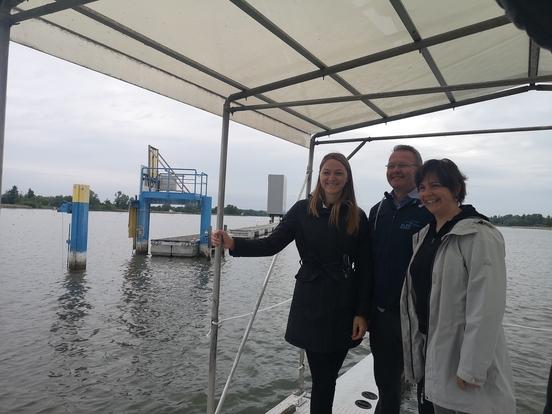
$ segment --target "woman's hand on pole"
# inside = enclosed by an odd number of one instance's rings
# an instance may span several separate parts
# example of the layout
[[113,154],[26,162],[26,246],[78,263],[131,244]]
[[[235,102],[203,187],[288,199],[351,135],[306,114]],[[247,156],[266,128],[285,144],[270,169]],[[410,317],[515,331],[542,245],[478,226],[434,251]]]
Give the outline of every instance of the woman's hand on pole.
[[353,322],[353,327],[351,339],[354,340],[362,339],[364,336],[367,330],[368,324],[366,318],[362,316],[358,315],[354,317]]
[[234,250],[235,244],[234,239],[226,232],[222,230],[214,230],[211,235],[211,242],[213,246],[218,247],[222,245],[224,249]]
[[469,383],[464,380],[458,376],[457,377],[457,383],[459,387],[463,390],[465,390],[471,388],[479,388],[480,386],[476,384]]

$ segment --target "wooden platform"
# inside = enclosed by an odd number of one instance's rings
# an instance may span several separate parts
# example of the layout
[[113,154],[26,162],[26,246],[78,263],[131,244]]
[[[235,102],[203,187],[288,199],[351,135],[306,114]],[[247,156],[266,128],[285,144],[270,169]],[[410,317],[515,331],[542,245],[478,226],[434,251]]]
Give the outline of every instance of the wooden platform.
[[[337,382],[333,408],[333,414],[374,414],[378,392],[373,373],[373,356],[370,354],[338,378]],[[310,397],[308,393],[303,395],[291,395],[265,414],[310,414]],[[361,408],[354,403],[359,400],[370,404],[371,408]],[[362,393],[367,391],[375,395],[375,399],[366,398]]]

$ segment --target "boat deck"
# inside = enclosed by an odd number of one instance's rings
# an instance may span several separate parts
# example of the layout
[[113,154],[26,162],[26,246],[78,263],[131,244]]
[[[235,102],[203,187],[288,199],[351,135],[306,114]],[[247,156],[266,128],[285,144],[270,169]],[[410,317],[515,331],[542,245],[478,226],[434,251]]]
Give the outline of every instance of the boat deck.
[[[373,373],[373,356],[370,354],[338,378],[337,382],[333,408],[333,414],[371,414],[375,412],[375,408],[378,393]],[[292,394],[265,414],[310,414],[310,402],[309,395],[307,394],[297,396]],[[362,401],[366,408],[359,407],[355,402]]]

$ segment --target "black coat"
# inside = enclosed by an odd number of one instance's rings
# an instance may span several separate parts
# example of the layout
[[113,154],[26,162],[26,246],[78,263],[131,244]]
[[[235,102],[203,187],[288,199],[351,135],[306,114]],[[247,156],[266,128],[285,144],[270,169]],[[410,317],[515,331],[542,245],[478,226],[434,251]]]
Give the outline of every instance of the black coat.
[[290,344],[316,352],[334,352],[356,346],[360,341],[351,341],[353,317],[359,315],[369,318],[372,278],[370,273],[368,223],[365,213],[361,209],[360,231],[355,235],[347,235],[345,222],[346,208],[342,207],[342,211],[339,229],[329,223],[330,210],[319,205],[319,218],[308,214],[308,200],[301,200],[292,207],[272,233],[266,238],[254,240],[235,239],[235,249],[229,252],[233,256],[266,256],[276,254],[294,239],[301,259],[301,266],[296,276],[296,281],[285,338]]

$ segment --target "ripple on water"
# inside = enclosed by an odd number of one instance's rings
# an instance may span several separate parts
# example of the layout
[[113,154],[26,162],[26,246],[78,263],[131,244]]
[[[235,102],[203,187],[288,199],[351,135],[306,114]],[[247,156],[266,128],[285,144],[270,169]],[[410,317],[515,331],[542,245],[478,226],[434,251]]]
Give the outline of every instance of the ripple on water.
[[[43,413],[73,412],[84,413],[174,413],[199,414],[205,412],[209,343],[207,335],[210,319],[213,264],[206,260],[163,258],[131,255],[131,243],[126,237],[127,215],[115,213],[91,213],[87,272],[66,272],[63,243],[67,232],[61,231],[59,214],[38,211],[20,212],[5,210],[0,217],[0,287],[0,412]],[[258,315],[225,406],[229,413],[261,413],[296,389],[298,351],[284,342],[283,335],[289,308],[288,304]],[[507,244],[508,300],[505,323],[552,329],[552,310],[548,304],[552,285],[551,270],[552,233],[535,230],[502,229]],[[541,413],[552,352],[549,346],[552,334],[506,326],[517,390],[519,413]],[[220,309],[222,319],[252,311],[271,259],[235,259],[227,256],[223,262]],[[262,308],[290,298],[299,259],[292,246],[285,250],[276,264]],[[217,390],[222,390],[247,322],[247,318],[223,323],[219,331]],[[174,228],[190,228],[195,232],[199,217],[178,215],[152,215],[152,229],[174,236]],[[369,352],[366,343],[350,352],[343,367],[347,369]],[[405,412],[416,413],[414,390],[409,390],[404,405]],[[32,257],[22,254],[30,243],[38,253]],[[244,218],[234,218],[238,225],[255,224]]]

